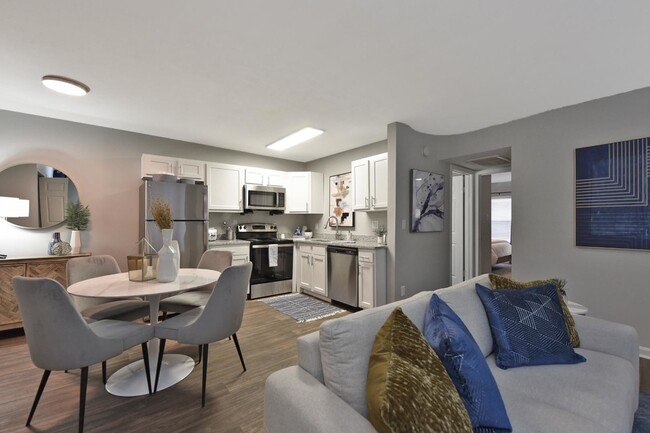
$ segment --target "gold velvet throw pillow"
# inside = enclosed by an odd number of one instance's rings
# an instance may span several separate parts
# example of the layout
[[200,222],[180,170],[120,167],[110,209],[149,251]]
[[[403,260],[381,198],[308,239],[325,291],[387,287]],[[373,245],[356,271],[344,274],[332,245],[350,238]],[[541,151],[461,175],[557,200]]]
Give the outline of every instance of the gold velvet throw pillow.
[[366,397],[368,408],[368,419],[379,433],[438,433],[472,433],[472,427],[469,415],[459,394],[438,357],[420,331],[398,307],[392,313],[377,333],[370,357],[367,381]]
[[522,289],[536,286],[540,286],[549,283],[554,284],[557,290],[557,293],[560,300],[565,322],[572,347],[580,347],[580,341],[573,317],[572,316],[565,301],[559,286],[560,280],[556,278],[554,278],[543,280],[536,280],[528,282],[522,282],[494,274],[489,274],[489,278],[493,289]]

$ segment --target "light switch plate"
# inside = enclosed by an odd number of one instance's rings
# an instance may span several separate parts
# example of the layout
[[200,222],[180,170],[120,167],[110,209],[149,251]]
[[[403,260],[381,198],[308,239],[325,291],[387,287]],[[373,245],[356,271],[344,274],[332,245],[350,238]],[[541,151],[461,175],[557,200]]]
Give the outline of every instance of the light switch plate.
[[379,225],[378,221],[374,220],[372,222],[372,228],[373,230],[378,229]]

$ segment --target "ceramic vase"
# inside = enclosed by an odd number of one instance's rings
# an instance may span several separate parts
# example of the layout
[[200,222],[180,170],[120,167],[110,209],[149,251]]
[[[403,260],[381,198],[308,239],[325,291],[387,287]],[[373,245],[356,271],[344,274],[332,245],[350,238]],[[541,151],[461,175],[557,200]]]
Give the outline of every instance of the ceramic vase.
[[60,236],[60,232],[54,232],[53,235],[48,244],[48,254],[50,255],[54,255],[53,247],[56,243],[61,242]]
[[163,229],[162,232],[163,244],[162,248],[158,251],[157,280],[159,282],[172,282],[177,278],[178,272],[178,262],[176,252],[173,247],[172,240],[173,229]]
[[70,243],[71,249],[71,254],[79,254],[81,249],[81,244],[80,231],[78,230],[72,230],[71,233]]
[[179,245],[177,240],[172,240],[172,247],[173,247],[175,251],[175,255],[177,263],[177,269],[180,270],[180,262],[181,264],[180,257],[180,250]]

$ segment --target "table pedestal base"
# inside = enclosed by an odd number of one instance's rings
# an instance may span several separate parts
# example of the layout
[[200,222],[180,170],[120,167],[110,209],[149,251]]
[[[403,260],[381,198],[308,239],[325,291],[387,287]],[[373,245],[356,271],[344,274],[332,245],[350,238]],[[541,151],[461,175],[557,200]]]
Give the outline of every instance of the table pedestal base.
[[[109,377],[106,386],[106,390],[113,395],[125,397],[130,397],[144,395],[148,395],[148,390],[143,359],[128,365],[122,368]],[[193,359],[188,356],[180,354],[164,354],[158,385],[158,391],[165,389],[179,382],[190,374],[193,369],[195,364]],[[157,360],[150,357],[150,369],[152,392],[155,383],[156,365]]]

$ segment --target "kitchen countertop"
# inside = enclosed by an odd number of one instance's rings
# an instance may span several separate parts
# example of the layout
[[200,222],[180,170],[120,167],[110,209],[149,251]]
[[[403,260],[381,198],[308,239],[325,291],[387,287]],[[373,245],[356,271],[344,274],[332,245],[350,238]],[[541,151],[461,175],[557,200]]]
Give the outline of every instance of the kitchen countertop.
[[322,239],[318,238],[314,239],[304,239],[293,238],[295,244],[306,244],[326,246],[330,245],[339,246],[362,249],[370,249],[387,248],[387,245],[380,245],[375,242],[371,241],[358,240],[353,243],[349,243],[344,241],[338,241],[331,239]]
[[245,245],[249,246],[250,242],[245,240],[236,239],[234,240],[223,240],[209,241],[208,244],[208,248],[212,247],[213,246],[219,246],[240,245]]

